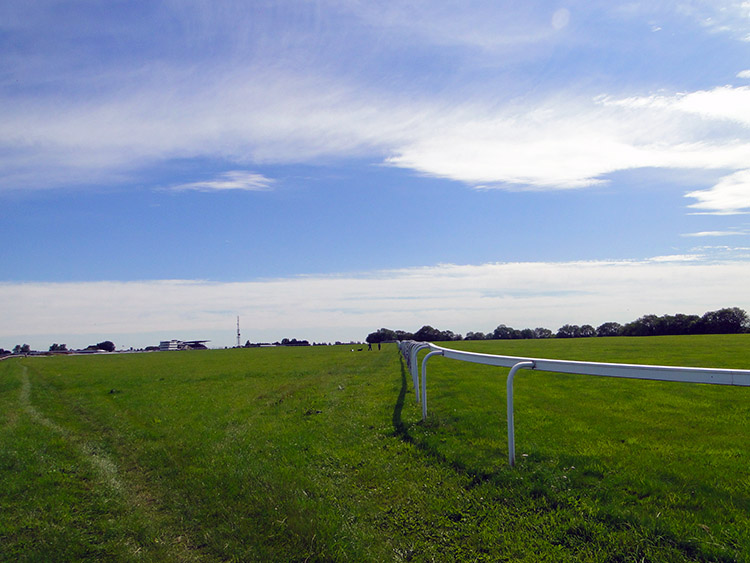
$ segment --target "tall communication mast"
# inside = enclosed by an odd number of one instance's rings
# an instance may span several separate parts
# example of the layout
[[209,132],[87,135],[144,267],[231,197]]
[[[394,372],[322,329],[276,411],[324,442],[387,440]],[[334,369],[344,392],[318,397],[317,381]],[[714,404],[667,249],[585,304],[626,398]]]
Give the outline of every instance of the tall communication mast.
[[238,348],[241,347],[241,336],[240,331],[239,316],[237,316],[237,346]]

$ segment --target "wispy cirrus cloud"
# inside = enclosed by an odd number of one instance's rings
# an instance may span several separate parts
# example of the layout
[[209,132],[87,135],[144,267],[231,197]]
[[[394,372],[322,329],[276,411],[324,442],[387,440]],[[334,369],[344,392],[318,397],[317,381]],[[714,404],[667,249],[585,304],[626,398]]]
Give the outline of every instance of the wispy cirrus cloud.
[[232,190],[251,191],[267,191],[273,188],[274,180],[268,178],[261,174],[245,171],[229,171],[219,175],[218,177],[212,180],[199,181],[175,185],[165,189],[169,191],[199,191],[206,192]]
[[424,0],[409,2],[352,2],[344,5],[355,17],[374,27],[398,33],[402,41],[416,37],[429,44],[459,46],[494,54],[520,48],[528,49],[536,45],[554,43],[556,34],[569,25],[571,17],[570,9],[555,6],[533,9],[515,2],[501,1],[474,0],[467,2],[456,2],[452,1],[437,3]]
[[[646,167],[734,172],[745,168],[750,156],[750,87],[723,86],[689,92],[625,94],[615,88],[587,93],[550,89],[508,100],[498,95],[499,77],[483,73],[462,89],[386,88],[377,80],[385,71],[370,62],[391,51],[367,52],[365,38],[397,38],[417,53],[435,55],[434,45],[465,46],[494,53],[502,45],[550,45],[584,13],[609,14],[606,5],[584,9],[533,9],[481,1],[464,11],[458,3],[379,4],[322,2],[292,19],[294,5],[284,2],[266,13],[247,11],[239,4],[220,7],[203,4],[177,11],[169,2],[152,13],[151,26],[176,16],[168,32],[170,49],[163,54],[148,40],[150,27],[128,26],[109,21],[121,42],[139,46],[122,62],[103,57],[95,67],[78,59],[100,45],[91,40],[91,20],[76,24],[75,31],[86,39],[78,49],[51,49],[72,40],[60,30],[49,39],[26,21],[30,16],[49,24],[43,10],[7,19],[9,33],[20,33],[28,45],[39,43],[47,50],[34,66],[13,52],[6,63],[9,76],[23,75],[30,95],[17,96],[15,84],[6,83],[8,94],[0,96],[0,189],[53,187],[118,181],[160,162],[195,157],[225,160],[242,170],[265,163],[314,162],[321,159],[363,158],[474,186],[541,190],[578,188],[605,184],[612,173]],[[734,1],[712,9],[705,1],[690,8],[697,14],[743,9]],[[182,189],[215,189],[242,181],[221,178]],[[461,51],[451,51],[452,65],[470,58]],[[346,23],[357,26],[356,37],[339,33]],[[629,8],[640,17],[650,9],[635,3]],[[669,2],[664,13],[680,12],[685,6]],[[208,45],[223,57],[207,57],[200,47]],[[484,52],[481,64],[492,66],[493,56]],[[348,54],[339,61],[328,53]],[[182,47],[195,58],[184,58]],[[485,88],[485,78],[497,87]]]
[[687,1],[679,0],[673,3],[677,11],[692,18],[700,25],[712,33],[718,33],[727,35],[739,41],[750,41],[750,4],[745,0],[697,0]]
[[[750,107],[750,88],[725,87],[691,93],[615,100],[605,96],[590,98],[558,96],[525,104],[496,107],[480,102],[451,104],[428,98],[406,101],[396,98],[367,99],[342,84],[335,92],[328,91],[318,99],[311,98],[299,106],[289,98],[269,114],[294,116],[294,120],[281,119],[265,130],[265,138],[251,143],[258,158],[288,160],[290,148],[297,157],[333,154],[386,154],[385,163],[474,185],[539,189],[565,189],[601,184],[611,172],[647,167],[667,168],[726,169],[743,167],[750,158],[750,119],[745,108]],[[285,144],[275,141],[282,136]]]
[[680,156],[688,158],[681,165],[685,168],[695,168],[736,169],[733,173],[722,177],[715,185],[707,189],[690,191],[684,196],[699,200],[688,207],[707,214],[726,215],[750,212],[750,170],[746,169],[750,139],[750,87],[723,86],[708,90],[676,94],[669,96],[659,95],[612,100],[606,99],[603,103],[643,111],[644,115],[657,114],[670,118],[688,121],[680,124],[677,130],[684,141],[696,143],[688,146],[673,145],[676,150],[669,156],[673,159],[672,166],[679,166]]
[[[10,102],[0,123],[0,162],[5,185],[25,179],[32,185],[49,185],[57,174],[62,184],[87,176],[94,179],[111,175],[126,175],[159,160],[197,156],[226,159],[241,164],[271,162],[310,162],[323,157],[347,158],[369,156],[390,165],[484,187],[504,187],[538,189],[568,189],[602,184],[612,172],[648,167],[720,170],[740,170],[750,159],[750,87],[724,87],[685,94],[617,98],[613,96],[582,97],[559,94],[548,99],[495,107],[476,101],[455,104],[427,97],[407,100],[395,96],[363,93],[345,81],[272,72],[257,80],[260,73],[233,72],[176,99],[173,92],[187,87],[177,75],[169,89],[147,81],[125,98],[114,97],[82,102],[71,101],[65,111],[47,101],[25,102],[25,110],[14,111]],[[200,189],[214,189],[222,183],[204,183]],[[226,187],[234,180],[223,178]]]

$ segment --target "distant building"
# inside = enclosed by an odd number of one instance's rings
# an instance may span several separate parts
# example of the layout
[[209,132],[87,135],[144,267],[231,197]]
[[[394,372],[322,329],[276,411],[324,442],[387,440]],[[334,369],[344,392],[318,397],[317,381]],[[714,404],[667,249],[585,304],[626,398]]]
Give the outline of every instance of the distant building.
[[159,345],[159,351],[197,350],[204,350],[208,348],[204,344],[210,340],[196,340],[190,341],[171,340],[167,341],[161,341]]

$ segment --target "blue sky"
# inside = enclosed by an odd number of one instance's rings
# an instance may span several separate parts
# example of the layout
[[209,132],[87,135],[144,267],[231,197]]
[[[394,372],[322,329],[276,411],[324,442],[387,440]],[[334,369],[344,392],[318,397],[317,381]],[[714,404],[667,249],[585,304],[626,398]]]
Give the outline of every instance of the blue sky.
[[0,280],[0,347],[26,342],[42,350],[54,341],[80,347],[106,337],[122,347],[143,346],[165,338],[210,338],[215,346],[233,345],[235,316],[242,316],[243,342],[293,337],[321,341],[360,339],[381,326],[414,330],[425,324],[458,332],[489,331],[501,323],[519,328],[632,320],[645,313],[701,313],[726,306],[750,307],[745,281],[750,273],[750,5],[745,1],[583,2],[361,2],[357,1],[181,2],[9,1],[0,6],[0,238],[4,252]]

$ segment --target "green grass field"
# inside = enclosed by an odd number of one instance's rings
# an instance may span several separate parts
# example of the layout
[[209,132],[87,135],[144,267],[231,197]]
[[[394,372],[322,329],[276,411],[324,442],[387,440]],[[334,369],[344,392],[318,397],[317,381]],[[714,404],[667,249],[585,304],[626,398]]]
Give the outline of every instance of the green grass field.
[[[625,380],[522,371],[515,380],[517,468],[508,468],[505,417],[505,370],[436,358],[430,361],[427,422],[422,424],[408,372],[394,344],[379,351],[350,352],[350,347],[263,348],[217,351],[13,359],[0,362],[0,561],[569,561],[750,561],[750,388]],[[450,344],[465,350],[552,358],[750,369],[750,335],[464,342]]]

